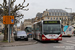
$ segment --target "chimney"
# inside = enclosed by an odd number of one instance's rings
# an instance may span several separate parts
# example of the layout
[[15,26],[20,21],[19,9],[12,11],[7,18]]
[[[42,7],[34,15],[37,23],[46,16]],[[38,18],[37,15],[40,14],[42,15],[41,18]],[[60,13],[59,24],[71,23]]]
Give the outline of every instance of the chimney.
[[45,10],[48,11],[48,9]]

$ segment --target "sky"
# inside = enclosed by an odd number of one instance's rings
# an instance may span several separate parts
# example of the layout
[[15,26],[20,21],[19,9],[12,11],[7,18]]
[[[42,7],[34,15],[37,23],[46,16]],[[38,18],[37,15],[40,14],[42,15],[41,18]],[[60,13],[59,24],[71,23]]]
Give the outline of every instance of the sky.
[[[24,4],[25,6],[28,2],[29,4],[29,6],[25,8],[29,8],[29,10],[27,11],[21,10],[20,13],[22,13],[24,16],[24,18],[19,21],[25,21],[23,20],[28,19],[35,18],[37,13],[40,12],[41,13],[47,9],[62,9],[70,13],[71,11],[70,9],[64,9],[67,8],[72,8],[72,13],[73,12],[75,12],[75,0],[26,0],[25,4]],[[23,0],[16,0],[15,5],[19,5],[18,4],[23,2]],[[0,0],[0,2],[1,4],[3,0]],[[20,25],[19,23],[18,26]],[[8,1],[9,1],[10,0],[8,0]]]

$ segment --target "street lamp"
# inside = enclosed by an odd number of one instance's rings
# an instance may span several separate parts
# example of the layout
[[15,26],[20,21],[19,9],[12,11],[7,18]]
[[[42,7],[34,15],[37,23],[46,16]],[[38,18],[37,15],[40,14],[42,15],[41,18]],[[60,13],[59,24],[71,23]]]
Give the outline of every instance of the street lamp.
[[64,8],[66,9],[70,9],[72,14],[72,8]]
[[[64,8],[66,9],[70,9],[72,14],[72,8]],[[69,23],[69,15],[68,17],[68,25]]]

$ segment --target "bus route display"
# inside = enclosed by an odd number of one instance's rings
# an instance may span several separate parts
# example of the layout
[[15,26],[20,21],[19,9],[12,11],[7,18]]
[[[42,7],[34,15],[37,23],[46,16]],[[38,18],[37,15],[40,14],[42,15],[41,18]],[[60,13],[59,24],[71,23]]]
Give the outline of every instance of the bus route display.
[[43,24],[60,24],[60,21],[43,21]]

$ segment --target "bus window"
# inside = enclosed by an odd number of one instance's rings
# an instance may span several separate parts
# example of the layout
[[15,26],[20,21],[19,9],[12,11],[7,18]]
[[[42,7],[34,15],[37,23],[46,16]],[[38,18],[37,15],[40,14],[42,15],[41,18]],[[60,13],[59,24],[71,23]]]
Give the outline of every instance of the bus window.
[[57,34],[58,32],[58,35],[61,31],[61,28],[59,24],[55,25],[50,24],[52,25],[45,24],[44,23],[43,28],[44,33],[49,34]]

